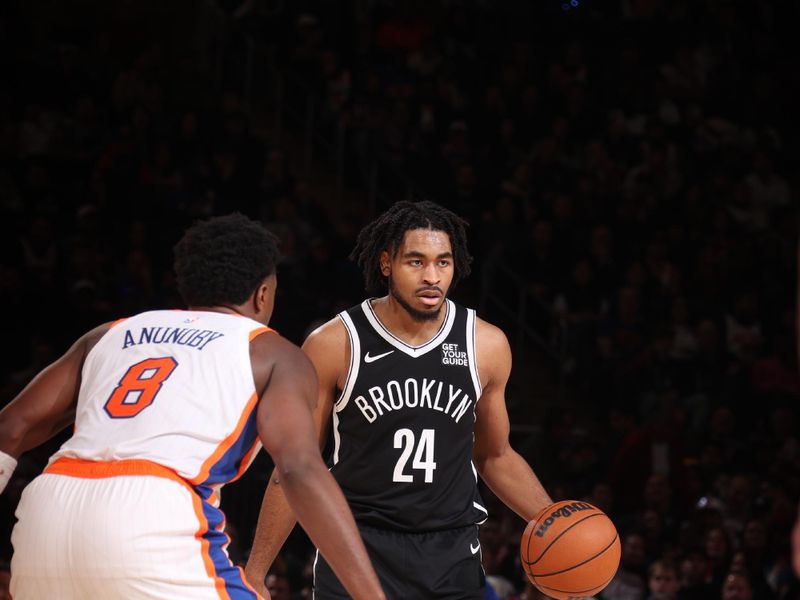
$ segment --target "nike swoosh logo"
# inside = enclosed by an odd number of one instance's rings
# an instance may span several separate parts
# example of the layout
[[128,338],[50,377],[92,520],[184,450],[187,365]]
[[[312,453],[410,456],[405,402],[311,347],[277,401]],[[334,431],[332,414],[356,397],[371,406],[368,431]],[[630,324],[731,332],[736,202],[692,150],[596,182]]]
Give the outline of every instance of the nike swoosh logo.
[[472,544],[470,544],[470,550],[473,555],[477,554],[479,552],[480,548],[480,544],[478,542],[475,546],[474,548]]
[[389,351],[375,356],[370,356],[368,351],[364,357],[364,363],[371,363],[380,359],[394,352],[394,349]]

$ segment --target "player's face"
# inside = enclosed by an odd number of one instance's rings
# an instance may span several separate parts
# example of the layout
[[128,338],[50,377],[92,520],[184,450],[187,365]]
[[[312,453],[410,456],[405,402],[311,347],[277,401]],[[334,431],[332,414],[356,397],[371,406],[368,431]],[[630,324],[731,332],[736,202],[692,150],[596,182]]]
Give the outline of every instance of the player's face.
[[452,281],[454,272],[452,248],[449,237],[445,232],[427,229],[414,229],[406,232],[402,242],[393,257],[387,251],[381,254],[381,268],[384,276],[388,277],[391,295],[416,321],[434,320],[438,317]]

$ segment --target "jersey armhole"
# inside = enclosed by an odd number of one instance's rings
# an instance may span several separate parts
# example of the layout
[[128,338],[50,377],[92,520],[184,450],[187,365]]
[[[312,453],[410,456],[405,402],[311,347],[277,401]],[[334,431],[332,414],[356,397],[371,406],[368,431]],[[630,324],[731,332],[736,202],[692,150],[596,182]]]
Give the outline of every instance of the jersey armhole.
[[112,329],[118,325],[122,323],[128,319],[128,317],[124,317],[116,320],[110,323],[109,328],[109,330]]
[[248,341],[251,342],[256,338],[265,333],[271,333],[278,334],[275,330],[269,327],[262,327],[254,329],[250,332]]
[[338,315],[344,327],[347,334],[350,348],[350,357],[347,375],[344,386],[338,398],[334,403],[334,411],[339,412],[345,408],[349,401],[356,380],[358,376],[359,364],[361,359],[360,342],[357,331],[350,315],[345,311]]
[[482,394],[483,388],[481,381],[478,367],[476,343],[476,330],[477,326],[476,317],[476,312],[472,309],[467,309],[466,330],[467,351],[470,374],[476,395],[476,402],[479,401]]

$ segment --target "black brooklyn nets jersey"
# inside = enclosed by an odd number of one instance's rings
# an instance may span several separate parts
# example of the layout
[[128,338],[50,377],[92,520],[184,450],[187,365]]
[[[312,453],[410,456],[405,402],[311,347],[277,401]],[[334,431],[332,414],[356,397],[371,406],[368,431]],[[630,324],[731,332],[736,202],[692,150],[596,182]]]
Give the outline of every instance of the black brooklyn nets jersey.
[[475,359],[475,312],[447,300],[443,308],[446,312],[442,327],[434,337],[420,346],[411,346],[398,339],[380,323],[367,299],[362,304],[339,314],[349,335],[351,352],[349,371],[344,390],[334,407],[333,420],[334,450],[332,472],[348,500],[356,520],[361,524],[403,531],[428,531],[454,528],[482,522],[488,516],[477,491],[477,474],[472,462],[476,402],[481,390]]

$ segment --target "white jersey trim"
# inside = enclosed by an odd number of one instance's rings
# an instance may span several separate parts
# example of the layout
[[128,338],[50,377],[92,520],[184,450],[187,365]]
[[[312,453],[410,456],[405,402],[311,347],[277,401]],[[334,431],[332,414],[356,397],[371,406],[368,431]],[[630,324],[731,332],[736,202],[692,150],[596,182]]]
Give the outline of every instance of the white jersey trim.
[[339,397],[335,403],[335,411],[339,412],[344,409],[349,401],[352,391],[358,376],[361,357],[360,340],[355,326],[350,316],[347,312],[343,312],[338,315],[344,326],[348,336],[350,347],[350,358],[348,372],[343,389]]
[[341,437],[339,431],[339,420],[338,413],[335,409],[332,414],[332,426],[334,438],[333,463],[334,465],[338,463],[339,459],[339,453],[341,442]]
[[467,353],[470,373],[475,390],[476,405],[480,399],[482,392],[482,387],[478,370],[476,354],[476,315],[474,309],[467,309],[466,331]]
[[350,316],[347,312],[343,312],[338,315],[342,322],[347,333],[350,345],[350,360],[348,372],[343,390],[334,405],[332,426],[334,439],[333,464],[338,463],[341,440],[339,429],[339,422],[338,413],[342,411],[348,405],[352,392],[353,388],[358,377],[359,367],[361,359],[360,340],[356,328]]
[[317,587],[316,582],[316,578],[317,566],[319,559],[320,554],[318,548],[316,550],[312,567],[312,600],[316,600],[316,595],[315,591]]
[[473,501],[473,507],[477,509],[486,515],[486,517],[480,521],[479,521],[475,524],[480,525],[481,525],[487,521],[488,517],[488,510],[477,502]]
[[441,327],[437,333],[429,340],[418,346],[412,346],[404,342],[389,331],[381,322],[375,313],[369,298],[360,304],[368,321],[375,331],[379,335],[392,346],[411,357],[416,358],[423,355],[439,346],[450,333],[455,317],[455,307],[449,299],[445,301],[446,315]]

